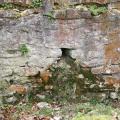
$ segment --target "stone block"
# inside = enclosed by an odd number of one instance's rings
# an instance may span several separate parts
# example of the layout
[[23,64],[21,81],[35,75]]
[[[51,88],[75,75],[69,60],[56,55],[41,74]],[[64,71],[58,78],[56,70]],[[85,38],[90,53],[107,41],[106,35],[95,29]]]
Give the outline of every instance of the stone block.
[[24,5],[28,5],[32,3],[32,0],[0,0],[0,3],[11,3]]

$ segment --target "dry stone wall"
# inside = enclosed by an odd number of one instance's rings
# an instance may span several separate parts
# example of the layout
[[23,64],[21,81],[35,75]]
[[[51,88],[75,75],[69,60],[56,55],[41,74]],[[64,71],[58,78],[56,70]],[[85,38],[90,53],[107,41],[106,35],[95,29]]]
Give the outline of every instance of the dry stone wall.
[[[120,19],[120,11],[119,13],[120,7],[120,2],[114,1],[111,2],[113,3],[108,4],[108,12],[105,14],[101,14],[103,15],[93,17],[90,12],[86,10],[80,11],[80,9],[68,8],[70,9],[62,10],[58,10],[54,15],[54,16],[57,20],[56,22],[50,23],[46,22],[47,29],[46,27],[45,30],[45,41],[46,39],[45,45],[50,48],[66,48],[73,49],[70,53],[71,57],[75,59],[79,59],[81,63],[82,63],[92,68],[93,73],[96,74],[102,74],[106,77],[110,75],[116,77],[116,79],[120,79],[119,77],[120,73],[120,69],[119,65],[120,59]],[[109,3],[111,1],[105,1],[103,0],[99,1],[95,0],[97,1],[84,1],[87,2],[95,2],[103,4],[105,3]],[[77,0],[77,4],[79,3]]]
[[32,0],[0,0],[0,3],[17,3],[25,5],[26,4],[27,5],[28,3],[28,5],[32,3]]
[[[109,0],[85,0],[87,1],[79,0],[72,0],[68,1],[62,0],[62,2],[66,1],[66,4],[96,3],[101,4],[108,4],[108,9],[106,13],[96,16],[92,16],[90,11],[86,8],[82,10],[78,8],[67,8],[55,10],[54,11],[51,16],[49,16],[50,10],[55,6],[53,6],[56,1],[49,1],[45,0],[43,5],[45,5],[43,9],[30,9],[22,11],[16,10],[6,10],[0,9],[0,85],[0,90],[7,86],[8,88],[11,82],[19,84],[26,84],[30,82],[27,76],[32,76],[36,75],[39,71],[43,71],[49,67],[52,64],[59,60],[62,55],[62,48],[69,50],[69,55],[74,59],[79,60],[80,64],[87,67],[91,67],[93,74],[100,74],[106,79],[111,77],[111,78],[116,80],[120,80],[120,0],[114,0],[110,2]],[[25,55],[22,55],[22,50],[24,53],[24,49],[28,51]],[[11,2],[11,1],[0,1],[0,3],[7,2]],[[19,1],[22,3],[26,3],[26,1]],[[20,46],[24,46],[22,49]],[[17,1],[12,1],[13,3]]]
[[[5,25],[1,23],[2,24],[1,28],[0,37],[0,46],[1,44],[0,58],[1,68],[0,66],[1,72],[0,70],[1,75],[0,75],[2,78],[6,77],[10,78],[13,72],[17,75],[23,77],[27,75],[28,77],[29,75],[30,74],[36,74],[40,69],[44,69],[48,66],[56,61],[61,55],[61,50],[59,49],[49,48],[45,47],[44,42],[44,35],[43,31],[44,22],[41,14],[36,14],[38,15],[31,15],[27,17],[23,18],[21,18],[18,20],[14,20],[8,19],[7,22],[5,20]],[[26,46],[28,50],[28,54],[24,55],[26,56],[21,56],[21,52],[20,49],[19,49],[22,44],[26,44]],[[8,16],[5,16],[9,18],[12,16],[11,11],[8,12]],[[6,13],[4,13],[2,14],[7,15]],[[31,73],[28,73],[28,71],[32,72]],[[4,19],[4,16],[1,18]],[[4,22],[3,20],[0,22]]]

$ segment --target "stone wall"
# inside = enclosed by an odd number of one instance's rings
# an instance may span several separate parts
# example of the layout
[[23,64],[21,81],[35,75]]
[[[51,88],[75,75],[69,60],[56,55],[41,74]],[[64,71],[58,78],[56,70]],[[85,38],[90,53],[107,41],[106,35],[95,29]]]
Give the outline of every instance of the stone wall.
[[[92,72],[95,74],[102,74],[106,77],[110,75],[116,77],[116,79],[120,79],[119,77],[120,73],[120,69],[119,65],[120,61],[120,19],[120,2],[112,1],[112,3],[108,4],[108,13],[93,17],[90,12],[86,10],[80,11],[80,9],[68,8],[70,9],[62,10],[58,10],[54,15],[54,16],[57,20],[55,22],[51,23],[46,22],[45,35],[45,41],[46,39],[45,45],[50,48],[66,48],[71,49],[70,54],[72,58],[76,59],[76,58],[80,60],[81,64],[84,64],[92,68]],[[101,2],[101,4],[108,3],[110,2],[102,0],[100,1],[95,0],[97,1],[90,1],[90,2],[94,2],[98,3]],[[85,2],[89,2],[89,1],[85,1]]]
[[31,4],[32,0],[0,0],[0,3],[17,3],[25,5],[25,4],[28,5],[26,4]]
[[[82,11],[78,8],[67,8],[54,10],[52,17],[48,16],[54,2],[45,1],[45,5],[48,6],[41,9],[30,9],[22,11],[12,10],[6,10],[0,9],[0,77],[1,91],[5,86],[9,87],[11,82],[16,84],[28,84],[30,81],[28,77],[33,76],[39,73],[39,71],[43,71],[47,69],[50,65],[58,61],[62,55],[62,47],[68,50],[70,56],[80,62],[83,67],[91,67],[93,74],[100,74],[106,79],[111,77],[111,78],[116,80],[120,80],[120,4],[119,0],[115,0],[110,3],[110,1],[104,0],[93,0],[87,1],[89,0],[83,1],[72,0],[68,2],[71,3],[79,4],[84,2],[88,4],[92,2],[97,3],[104,4],[108,3],[108,9],[107,13],[102,14],[98,16],[92,16],[89,10],[83,9]],[[21,46],[24,45],[29,52],[22,56]]]
[[[16,13],[17,12],[11,11],[3,11],[3,14],[1,10],[0,17],[1,15],[1,21],[0,40],[0,44],[1,48],[0,53],[0,79],[2,79],[6,78],[10,79],[10,75],[12,77],[13,73],[18,76],[20,77],[29,76],[29,74],[35,74],[42,69],[46,69],[46,67],[50,65],[56,61],[61,55],[61,50],[56,48],[51,48],[45,47],[44,32],[44,22],[41,13],[40,13],[36,15],[32,14],[28,16],[19,18],[20,19],[12,19]],[[20,46],[25,43],[29,53],[24,56],[21,55]],[[12,78],[12,79],[16,79],[15,78]],[[19,79],[20,78],[16,78],[17,79]]]

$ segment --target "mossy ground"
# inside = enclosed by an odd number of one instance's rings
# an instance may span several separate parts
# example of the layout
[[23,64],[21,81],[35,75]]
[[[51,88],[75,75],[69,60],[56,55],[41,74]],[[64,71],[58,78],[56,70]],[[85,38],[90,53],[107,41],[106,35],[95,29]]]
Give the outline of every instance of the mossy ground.
[[[119,108],[114,108],[109,105],[105,105],[101,103],[94,105],[88,102],[84,103],[71,103],[67,102],[63,104],[56,104],[57,107],[53,106],[51,108],[47,108],[37,109],[35,108],[36,104],[28,104],[26,103],[22,104],[18,104],[14,106],[12,105],[7,105],[1,108],[4,109],[4,113],[6,117],[6,119],[12,120],[16,120],[21,118],[22,115],[26,116],[27,115],[39,117],[41,116],[45,116],[51,118],[54,116],[58,115],[61,116],[62,120],[112,120],[112,119],[116,113],[119,118],[120,112]],[[52,102],[51,105],[53,105]],[[55,103],[54,104],[55,106]],[[57,108],[59,109],[56,109]]]

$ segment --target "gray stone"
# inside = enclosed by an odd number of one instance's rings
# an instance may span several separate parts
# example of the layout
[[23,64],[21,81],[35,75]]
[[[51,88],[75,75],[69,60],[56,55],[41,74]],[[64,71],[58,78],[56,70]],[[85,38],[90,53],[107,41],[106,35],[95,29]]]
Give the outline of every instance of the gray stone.
[[96,84],[91,84],[93,85],[90,85],[91,90],[92,89],[96,87]]
[[84,75],[83,74],[79,74],[78,77],[78,78],[83,79],[84,79]]
[[54,115],[53,120],[62,120],[63,119],[62,116],[55,116]]
[[37,105],[36,105],[39,109],[46,108],[51,108],[51,105],[46,102],[39,102],[41,103],[37,103]]
[[44,95],[38,94],[35,96],[41,100],[45,100],[46,96]]
[[86,64],[86,66],[92,67],[96,66],[94,67],[99,66],[104,64],[103,57],[103,53],[102,52],[103,50],[94,51],[90,50],[92,51],[87,51],[87,49],[85,49],[85,50],[81,48],[82,49],[71,50],[70,55],[71,57],[75,59],[75,58],[81,60],[79,61],[83,64]]
[[114,99],[118,99],[118,94],[115,92],[111,92],[110,94],[110,98]]
[[13,97],[6,98],[5,101],[6,103],[13,104],[17,102],[17,99],[14,95]]

